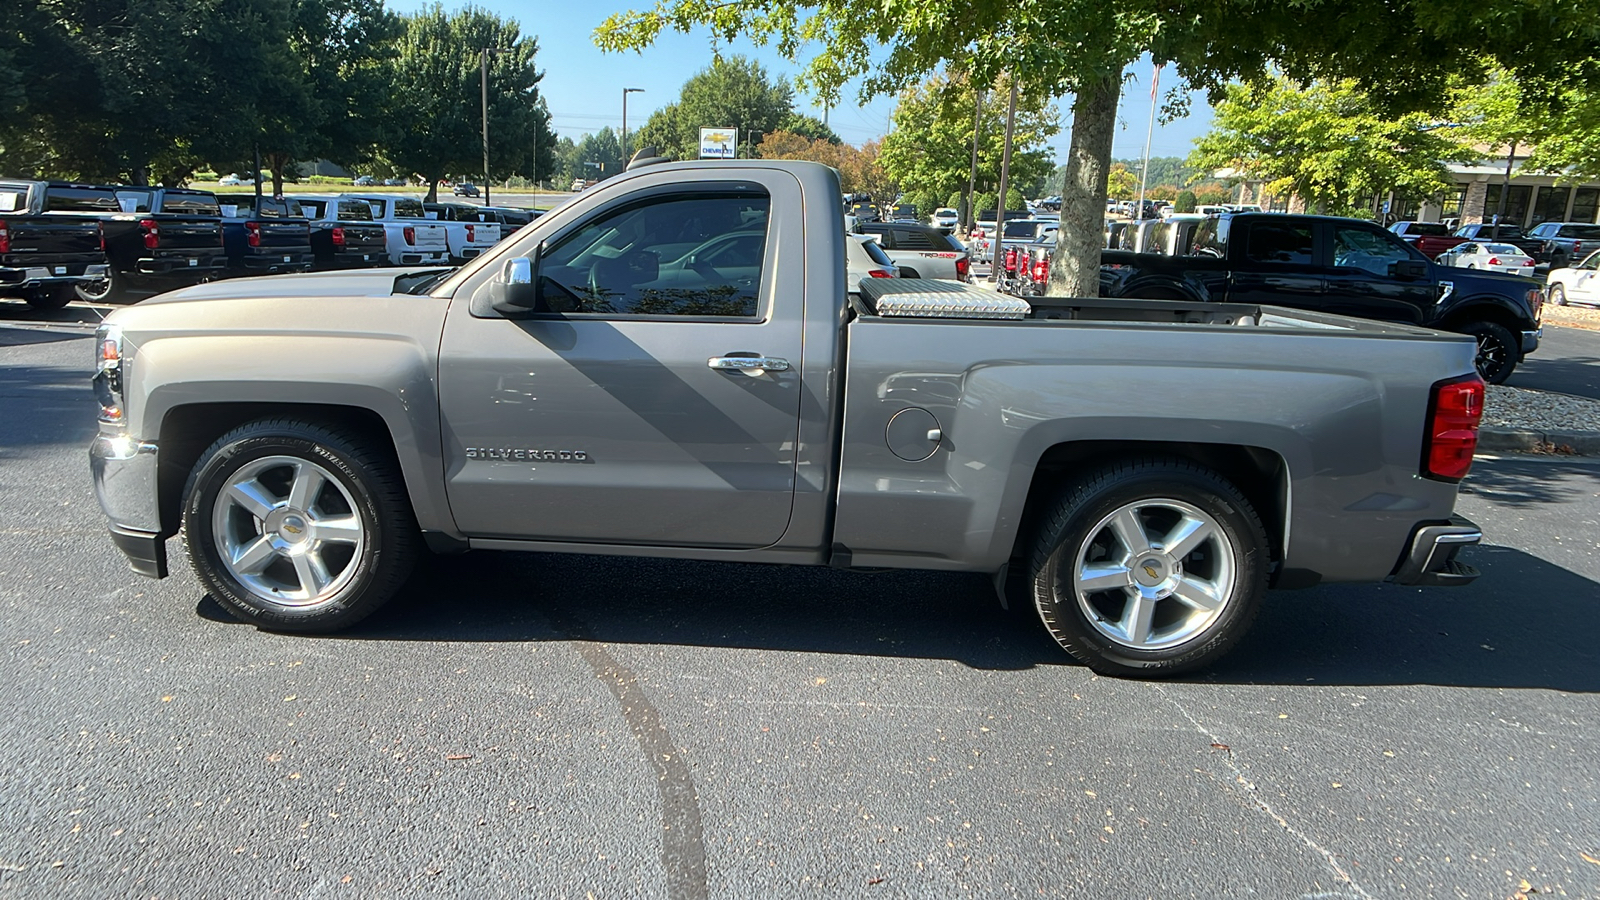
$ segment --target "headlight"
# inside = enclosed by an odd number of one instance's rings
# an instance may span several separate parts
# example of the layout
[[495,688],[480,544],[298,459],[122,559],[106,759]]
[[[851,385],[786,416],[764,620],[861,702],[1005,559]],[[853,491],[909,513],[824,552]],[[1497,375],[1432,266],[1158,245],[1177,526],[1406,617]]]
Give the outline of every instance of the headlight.
[[125,415],[123,397],[125,374],[123,356],[122,331],[119,325],[103,324],[97,329],[95,359],[96,373],[93,378],[93,385],[100,408],[98,417],[101,422],[123,424]]

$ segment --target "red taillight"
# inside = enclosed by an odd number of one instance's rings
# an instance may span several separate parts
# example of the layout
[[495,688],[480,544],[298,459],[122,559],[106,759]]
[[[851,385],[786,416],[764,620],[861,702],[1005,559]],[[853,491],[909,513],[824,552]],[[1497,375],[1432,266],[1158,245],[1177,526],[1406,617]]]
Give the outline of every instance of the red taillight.
[[970,270],[970,260],[965,256],[961,256],[956,258],[956,271],[959,278],[966,279]]
[[9,253],[11,249],[8,223],[0,222],[0,253]]
[[105,231],[103,222],[101,223],[97,223],[97,227],[100,251],[103,253],[107,250]]
[[1526,267],[1532,267],[1536,265],[1534,260],[1531,258],[1527,258],[1523,260],[1522,265]]
[[466,239],[469,244],[475,241],[475,228],[473,224],[466,224]]
[[332,245],[336,247],[344,247],[346,244],[346,238],[345,233],[342,227],[335,227],[331,229],[330,234]]
[[407,244],[415,245],[415,228],[412,226],[405,226],[403,229],[403,233],[404,239]]
[[249,247],[257,248],[261,246],[261,225],[257,222],[246,222],[244,226],[247,234],[247,243]]
[[1428,477],[1458,482],[1470,469],[1477,442],[1485,395],[1485,383],[1475,374],[1463,378],[1439,382],[1433,386],[1429,407],[1428,433],[1424,448],[1423,474]]
[[1498,257],[1492,257],[1488,260],[1488,264],[1494,266],[1501,265],[1501,262]]
[[872,269],[868,271],[868,276],[875,278],[891,278],[896,277],[894,272],[889,270],[877,269]]
[[1016,248],[1011,248],[1005,251],[1004,260],[1004,267],[1007,272],[1012,272],[1016,271],[1017,265],[1017,252]]
[[138,223],[143,237],[143,244],[146,249],[157,249],[160,244],[160,237],[158,223],[152,219],[143,219]]
[[1044,283],[1048,281],[1049,267],[1048,261],[1044,259],[1040,259],[1034,263],[1033,270],[1033,280],[1038,283]]

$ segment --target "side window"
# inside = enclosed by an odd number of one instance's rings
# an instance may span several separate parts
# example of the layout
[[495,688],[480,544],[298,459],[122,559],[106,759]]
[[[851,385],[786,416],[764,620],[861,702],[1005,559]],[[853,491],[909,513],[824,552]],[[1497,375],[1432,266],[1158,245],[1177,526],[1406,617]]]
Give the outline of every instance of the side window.
[[924,232],[906,229],[893,231],[897,248],[911,250],[932,250],[936,249],[933,243]]
[[1402,241],[1386,233],[1357,228],[1336,226],[1334,230],[1334,266],[1359,268],[1379,276],[1389,276],[1394,263],[1401,260],[1414,258],[1409,249]]
[[1592,254],[1575,268],[1582,270],[1595,270],[1600,267],[1600,252]]
[[1247,258],[1254,262],[1311,265],[1314,261],[1312,232],[1310,224],[1296,224],[1272,222],[1255,222],[1250,225],[1247,249]]
[[1197,227],[1190,252],[1190,256],[1213,258],[1225,258],[1229,226],[1229,220],[1218,217],[1210,217]]
[[763,191],[745,190],[662,195],[622,206],[586,223],[547,251],[540,264],[542,291],[551,308],[564,313],[756,317],[766,244],[769,198]]

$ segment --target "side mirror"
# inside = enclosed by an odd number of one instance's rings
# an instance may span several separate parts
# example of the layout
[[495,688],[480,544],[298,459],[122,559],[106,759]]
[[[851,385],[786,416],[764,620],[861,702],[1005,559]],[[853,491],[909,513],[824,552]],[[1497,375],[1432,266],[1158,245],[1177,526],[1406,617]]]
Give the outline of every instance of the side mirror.
[[497,280],[490,285],[493,297],[492,308],[503,315],[514,316],[543,311],[538,282],[538,255],[531,257],[517,256],[506,260]]
[[1428,264],[1423,261],[1410,259],[1396,261],[1393,265],[1392,274],[1396,277],[1414,279],[1428,277]]

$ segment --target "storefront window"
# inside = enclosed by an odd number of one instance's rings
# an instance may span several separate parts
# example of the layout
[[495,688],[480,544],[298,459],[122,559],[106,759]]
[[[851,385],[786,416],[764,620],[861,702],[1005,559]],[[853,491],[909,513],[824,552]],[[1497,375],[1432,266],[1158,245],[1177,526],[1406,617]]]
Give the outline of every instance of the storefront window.
[[[1526,219],[1532,194],[1532,187],[1525,185],[1512,185],[1507,195],[1503,221],[1513,224],[1522,225]],[[1503,184],[1492,184],[1488,186],[1484,211],[1484,222],[1492,222],[1500,206],[1500,196]]]
[[1575,192],[1570,221],[1592,223],[1597,221],[1597,213],[1600,213],[1600,188],[1578,188]]
[[1536,192],[1532,219],[1530,225],[1546,221],[1564,221],[1571,190],[1565,187],[1541,186]]

